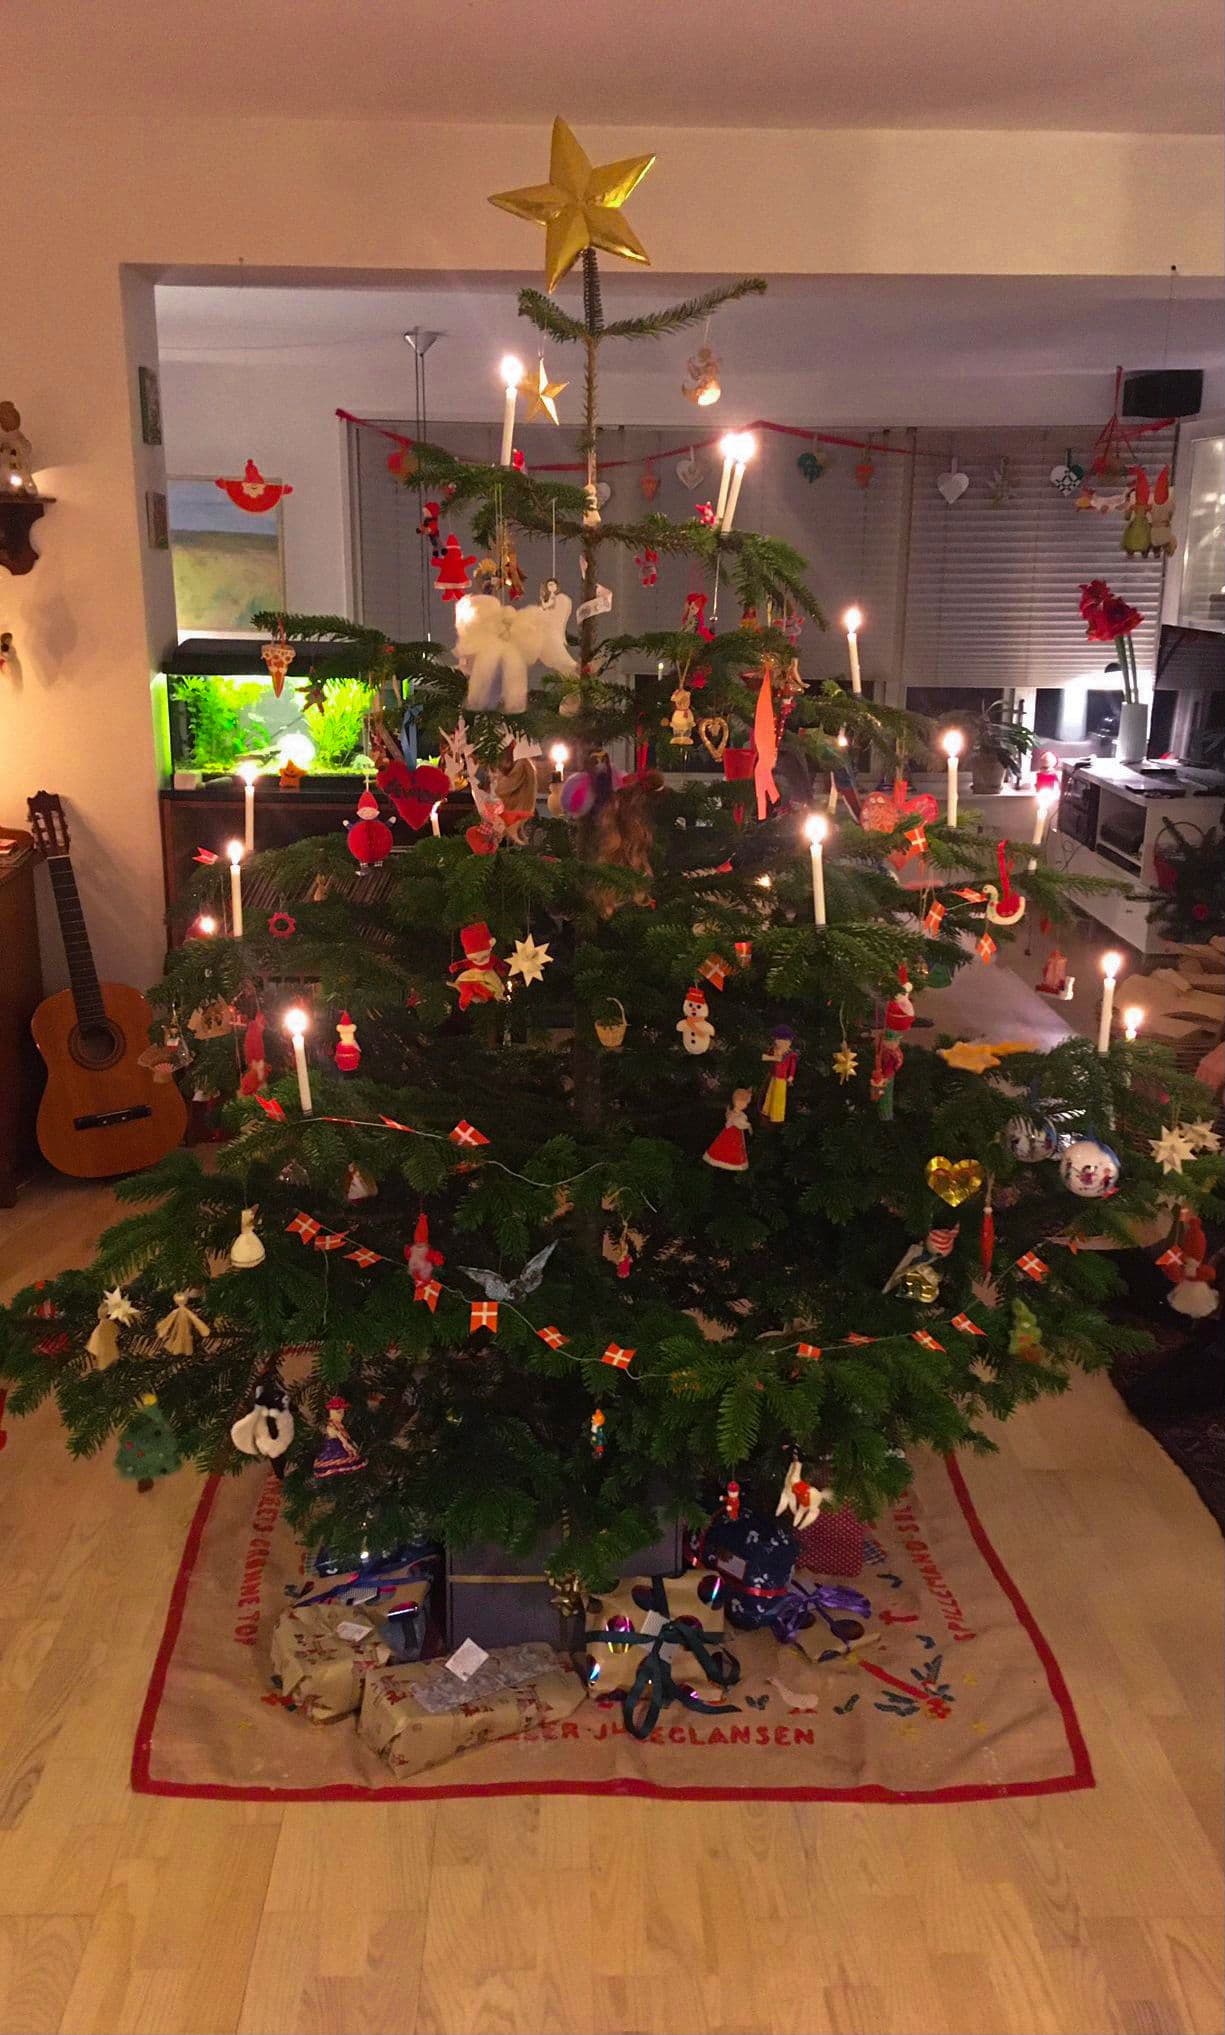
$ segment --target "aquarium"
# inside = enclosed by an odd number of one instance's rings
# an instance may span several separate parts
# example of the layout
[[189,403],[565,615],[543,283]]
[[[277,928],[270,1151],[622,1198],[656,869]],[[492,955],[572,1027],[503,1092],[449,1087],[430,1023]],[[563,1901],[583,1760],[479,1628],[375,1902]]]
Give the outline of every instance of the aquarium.
[[238,763],[251,760],[266,774],[279,779],[287,764],[311,779],[349,777],[361,774],[368,715],[375,689],[359,677],[331,678],[323,698],[307,704],[315,659],[307,646],[297,651],[279,698],[260,654],[261,644],[227,639],[191,638],[176,647],[163,662],[163,686],[154,695],[162,701],[170,771],[175,788],[187,788],[232,776]]

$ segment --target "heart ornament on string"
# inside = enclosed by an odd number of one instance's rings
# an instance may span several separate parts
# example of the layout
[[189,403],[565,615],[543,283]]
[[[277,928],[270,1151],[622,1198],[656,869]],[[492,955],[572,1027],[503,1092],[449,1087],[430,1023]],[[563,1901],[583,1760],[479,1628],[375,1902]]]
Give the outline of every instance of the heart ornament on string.
[[951,507],[964,495],[971,485],[970,478],[958,465],[955,453],[951,460],[949,469],[937,477],[936,486],[946,504]]
[[943,1156],[934,1156],[926,1163],[925,1174],[928,1185],[939,1198],[952,1208],[957,1208],[977,1194],[984,1185],[985,1177],[982,1166],[976,1161],[968,1160],[953,1162]]
[[730,735],[729,724],[723,716],[706,716],[698,722],[698,732],[701,743],[716,763],[721,763],[728,746]]
[[675,469],[676,475],[682,486],[691,491],[696,490],[702,482],[704,469],[696,457],[694,449],[691,447],[688,454],[677,463]]

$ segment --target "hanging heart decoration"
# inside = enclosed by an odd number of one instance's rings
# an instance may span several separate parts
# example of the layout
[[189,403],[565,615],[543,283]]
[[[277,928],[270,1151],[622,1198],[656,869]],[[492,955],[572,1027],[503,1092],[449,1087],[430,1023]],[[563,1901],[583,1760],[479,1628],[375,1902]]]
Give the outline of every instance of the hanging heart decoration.
[[722,716],[708,716],[701,719],[698,724],[699,738],[713,760],[721,764],[731,736],[728,721]]
[[937,477],[936,485],[939,492],[948,506],[953,506],[965,493],[971,485],[970,478],[965,472],[958,469],[955,456],[949,469]]
[[977,1161],[965,1160],[954,1162],[943,1156],[934,1156],[926,1163],[925,1174],[928,1185],[939,1198],[952,1208],[957,1208],[977,1194],[984,1187],[985,1177],[983,1168]]
[[688,454],[677,463],[675,469],[676,475],[682,486],[691,491],[696,490],[701,484],[704,470],[697,458],[694,450],[691,446]]
[[448,773],[436,766],[424,765],[411,769],[398,758],[383,765],[378,772],[376,782],[389,798],[399,816],[416,832],[428,823],[433,807],[447,797],[452,786]]

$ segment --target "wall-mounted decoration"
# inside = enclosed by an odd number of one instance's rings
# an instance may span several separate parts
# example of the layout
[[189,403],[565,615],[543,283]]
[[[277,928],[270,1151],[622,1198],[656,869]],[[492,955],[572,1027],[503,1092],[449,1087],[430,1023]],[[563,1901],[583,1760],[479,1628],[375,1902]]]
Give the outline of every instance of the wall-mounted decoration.
[[291,485],[270,480],[263,476],[254,460],[247,459],[242,477],[220,477],[215,480],[215,486],[224,492],[234,506],[249,514],[265,514],[276,508],[285,496],[294,492]]
[[172,478],[168,483],[169,530],[179,631],[252,632],[254,615],[260,611],[283,612],[286,606],[283,553],[282,512],[280,505],[256,520],[236,507],[210,478]]
[[138,381],[142,440],[145,445],[162,446],[163,438],[159,379],[156,369],[141,365],[138,369]]
[[951,457],[949,468],[937,477],[936,487],[947,505],[952,507],[971,486],[970,477],[959,468],[955,452]]
[[170,548],[167,496],[159,491],[145,491],[146,533],[148,546],[153,549],[164,550]]

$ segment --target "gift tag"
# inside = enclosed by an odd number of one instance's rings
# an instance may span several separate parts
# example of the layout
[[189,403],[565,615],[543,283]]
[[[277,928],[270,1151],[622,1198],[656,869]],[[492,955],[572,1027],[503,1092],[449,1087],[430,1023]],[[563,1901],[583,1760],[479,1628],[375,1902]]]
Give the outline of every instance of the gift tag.
[[335,1629],[337,1637],[355,1644],[367,1640],[373,1628],[367,1623],[354,1620],[339,1622]]
[[[649,1637],[653,1637],[660,1632],[667,1621],[664,1616],[653,1610],[645,1613],[643,1617],[641,1631]],[[668,1642],[659,1648],[660,1658],[666,1662],[672,1662],[681,1650],[676,1642]]]
[[470,1638],[465,1640],[445,1662],[446,1669],[460,1680],[466,1682],[485,1662],[490,1656]]
[[613,599],[611,590],[598,583],[595,596],[591,599],[581,603],[575,612],[575,619],[580,623],[590,618],[611,611]]

